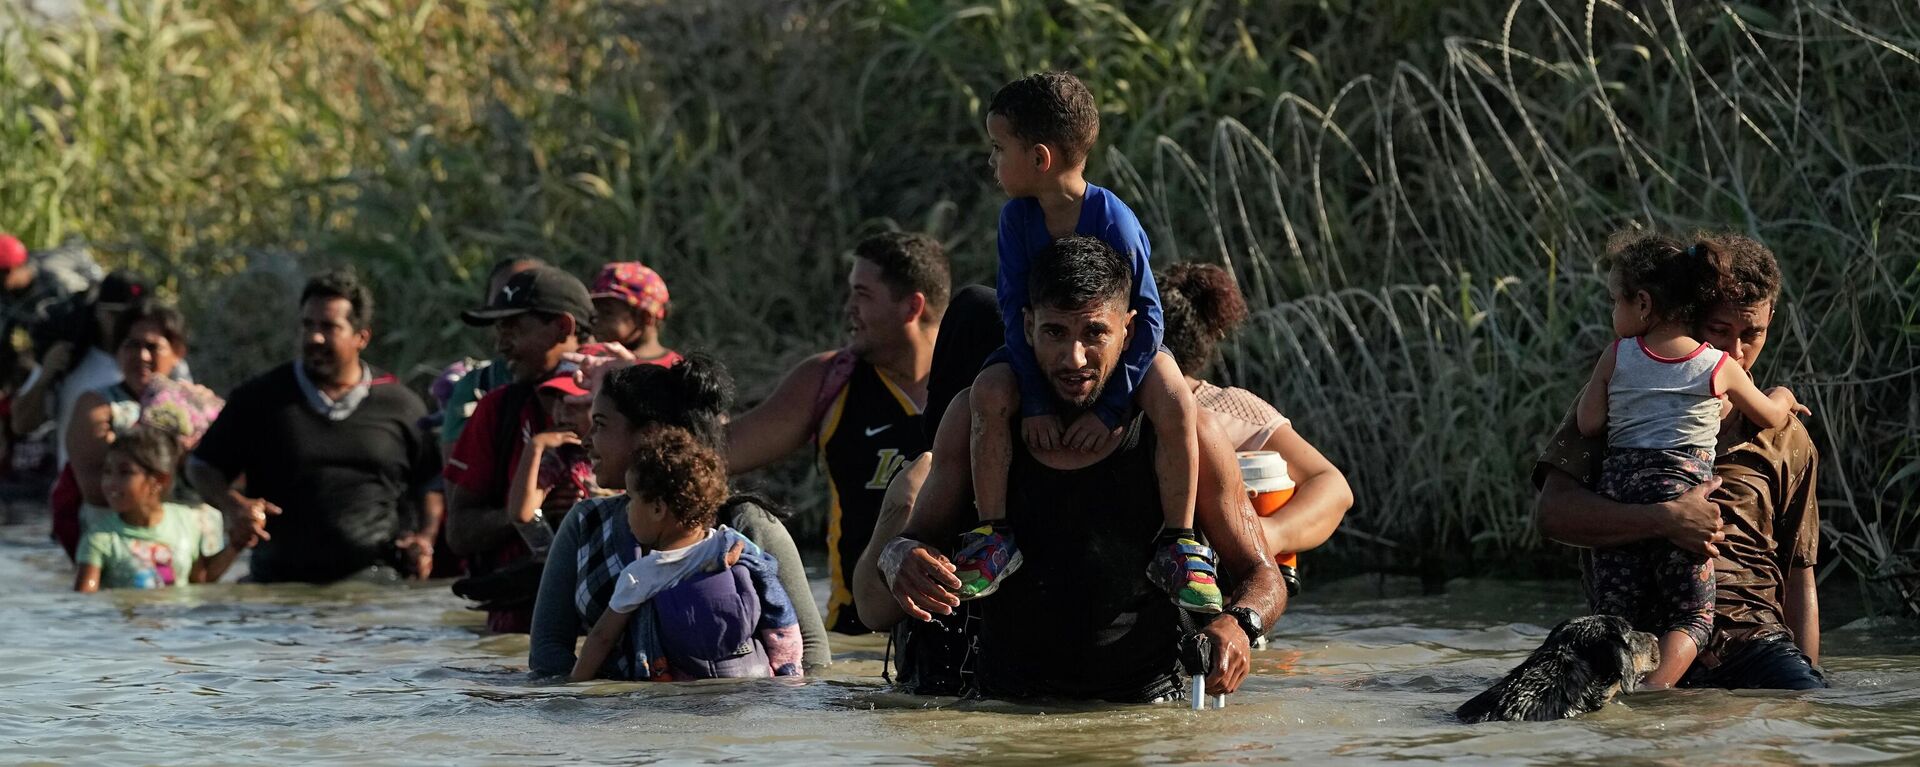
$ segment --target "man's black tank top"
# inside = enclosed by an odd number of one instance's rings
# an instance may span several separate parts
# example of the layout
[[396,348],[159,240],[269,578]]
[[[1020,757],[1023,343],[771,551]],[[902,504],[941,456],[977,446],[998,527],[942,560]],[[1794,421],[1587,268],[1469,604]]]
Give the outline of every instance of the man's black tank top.
[[852,595],[852,572],[856,563],[871,539],[885,491],[895,472],[928,448],[921,426],[921,406],[868,362],[859,360],[819,423],[818,459],[829,485],[828,545],[831,592],[826,623],[831,631],[853,634],[867,633],[869,629],[859,622]]
[[984,695],[1003,698],[1052,697],[1142,703],[1178,694],[1183,685],[1177,650],[1181,632],[1176,610],[1165,593],[1150,582],[1146,574],[1154,540],[1163,524],[1154,464],[1155,440],[1144,419],[1136,416],[1121,447],[1099,463],[1081,470],[1061,471],[1041,465],[1016,438],[1009,481],[1008,517],[1025,564],[991,596],[980,600],[978,686]]

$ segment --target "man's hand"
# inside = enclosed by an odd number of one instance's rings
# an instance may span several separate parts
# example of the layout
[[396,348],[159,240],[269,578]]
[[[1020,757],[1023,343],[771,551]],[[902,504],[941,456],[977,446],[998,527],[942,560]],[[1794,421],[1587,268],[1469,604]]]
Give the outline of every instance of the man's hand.
[[1662,534],[1672,543],[1683,550],[1713,557],[1718,555],[1717,543],[1725,540],[1719,506],[1709,500],[1709,495],[1720,487],[1723,480],[1716,476],[1673,499],[1656,505],[1667,518]]
[[1043,452],[1055,450],[1063,445],[1063,436],[1061,422],[1057,415],[1028,416],[1022,419],[1022,436],[1030,451]]
[[960,603],[957,592],[961,585],[952,562],[931,547],[921,545],[912,549],[905,557],[891,584],[891,590],[896,601],[908,615],[922,621],[933,621],[933,613],[950,616]]
[[1247,634],[1231,614],[1222,613],[1216,616],[1202,631],[1211,638],[1215,651],[1212,667],[1206,681],[1206,690],[1209,695],[1232,694],[1250,671],[1250,649]]
[[434,547],[432,538],[418,532],[400,535],[395,541],[395,545],[401,552],[404,559],[411,567],[409,577],[414,580],[426,580],[431,576],[433,568]]
[[259,498],[251,498],[231,491],[221,508],[227,522],[230,546],[238,548],[252,548],[262,541],[271,539],[265,529],[269,517],[279,515],[282,510],[276,505]]
[[50,346],[42,356],[40,364],[49,378],[57,378],[68,372],[73,360],[74,345],[68,341],[61,341]]

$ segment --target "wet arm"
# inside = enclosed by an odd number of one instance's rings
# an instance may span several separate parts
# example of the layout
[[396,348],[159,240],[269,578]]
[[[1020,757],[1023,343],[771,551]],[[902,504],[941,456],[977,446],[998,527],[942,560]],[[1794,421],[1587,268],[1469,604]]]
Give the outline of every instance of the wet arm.
[[1289,475],[1296,484],[1295,494],[1278,512],[1260,520],[1269,550],[1275,553],[1306,551],[1322,545],[1337,529],[1353,503],[1353,494],[1345,475],[1299,434],[1290,423],[1277,428],[1261,448],[1279,453],[1286,462]]
[[97,565],[89,564],[82,564],[77,568],[73,591],[80,593],[93,593],[98,591],[100,587],[101,568]]
[[1820,661],[1820,639],[1819,608],[1815,574],[1812,567],[1798,567],[1789,572],[1783,608],[1788,627],[1793,633],[1796,643],[1816,666]]
[[34,371],[26,385],[14,398],[10,418],[13,433],[19,435],[31,434],[50,418],[48,403],[54,379],[60,377],[43,365]]
[[104,501],[101,485],[101,476],[107,448],[112,440],[111,409],[105,399],[95,393],[89,392],[79,397],[65,437],[70,465],[85,501],[98,505]]
[[[936,460],[932,465],[914,500],[900,535],[928,544],[937,551],[944,545],[975,525],[971,499],[971,469],[967,460]],[[961,391],[944,414],[936,432],[932,453],[945,456],[967,456],[971,420],[970,391]]]
[[[1227,609],[1247,608],[1260,616],[1262,625],[1272,627],[1286,608],[1286,593],[1278,568],[1265,549],[1257,519],[1244,491],[1234,451],[1210,423],[1201,422],[1199,433],[1199,471],[1195,521],[1214,548],[1220,573],[1227,575],[1239,588],[1228,599]],[[1214,643],[1214,659],[1206,680],[1206,691],[1210,694],[1233,693],[1250,670],[1250,644],[1257,639],[1244,630],[1233,613],[1225,612],[1215,616],[1201,629]]]
[[508,523],[503,508],[488,504],[480,494],[449,481],[447,488],[447,508],[446,531],[448,544],[457,555],[471,556],[500,547],[515,536],[513,529]]
[[539,480],[540,465],[544,450],[542,443],[532,439],[522,452],[521,461],[509,481],[506,508],[508,522],[525,524],[533,521],[535,511],[541,507],[548,494],[548,489],[540,487]]
[[1722,540],[1720,506],[1708,498],[1722,483],[1716,477],[1672,500],[1651,504],[1624,504],[1612,500],[1581,485],[1575,477],[1556,468],[1546,467],[1536,504],[1535,521],[1542,535],[1568,545],[1591,548],[1613,547],[1648,539],[1664,538],[1685,550],[1717,555],[1716,543]]
[[190,456],[187,461],[186,476],[193,488],[207,503],[223,513],[230,521],[236,513],[238,496],[233,487],[233,475],[210,462],[197,456]]
[[915,500],[932,468],[933,462],[929,451],[897,473],[889,485],[878,512],[878,518],[869,543],[856,564],[853,576],[853,591],[860,620],[863,624],[876,630],[888,629],[907,616],[893,599],[889,586],[879,567],[880,553],[904,528],[910,516]]
[[[440,445],[435,434],[429,430],[418,430],[413,431],[416,442],[412,461],[410,491],[419,509],[419,523],[414,533],[430,545],[437,541],[446,517],[446,497],[443,475],[444,463]],[[427,574],[419,574],[423,579]]]
[[632,617],[633,613],[623,613],[609,609],[604,611],[589,632],[582,646],[579,658],[568,677],[570,682],[588,681],[597,677],[600,669],[620,639]]
[[189,578],[191,583],[201,584],[218,582],[230,568],[238,557],[239,549],[229,544],[219,552],[209,557],[203,557],[196,560]]
[[1604,437],[1607,431],[1608,409],[1608,388],[1616,364],[1618,343],[1608,347],[1597,362],[1589,380],[1582,391],[1577,408],[1577,425],[1582,434],[1589,437]]
[[1791,390],[1781,387],[1774,388],[1771,395],[1760,391],[1744,368],[1737,364],[1730,365],[1722,364],[1715,375],[1715,389],[1725,392],[1734,407],[1764,429],[1777,429],[1785,426],[1793,419],[1795,406],[1799,404]]
[[809,358],[795,367],[768,398],[752,409],[731,420],[727,428],[727,457],[729,473],[737,475],[748,472],[779,460],[804,446],[812,433],[813,425],[808,422],[832,356],[831,352]]
[[575,663],[575,650],[581,618],[575,605],[577,578],[576,562],[582,534],[578,520],[583,512],[578,505],[566,517],[559,528],[551,545],[536,595],[529,640],[529,667],[533,677],[551,677],[569,673]]
[[906,555],[889,589],[894,601],[908,616],[929,621],[933,613],[950,614],[960,603],[955,593],[961,584],[953,574],[953,565],[942,552],[942,547],[975,523],[970,494],[971,480],[970,461],[956,458],[967,454],[971,419],[970,392],[963,389],[943,416],[934,440],[933,453],[956,459],[935,461],[899,536],[923,544]]
[[1242,488],[1237,459],[1231,448],[1210,423],[1202,421],[1199,430],[1199,465],[1195,520],[1214,550],[1222,573],[1229,573],[1239,590],[1229,598],[1228,606],[1247,606],[1260,614],[1265,625],[1272,626],[1285,609],[1284,584],[1271,556],[1267,552],[1258,522]]
[[428,489],[421,492],[419,501],[420,517],[419,529],[415,531],[418,536],[429,542],[436,541],[446,518],[447,498],[445,489]]

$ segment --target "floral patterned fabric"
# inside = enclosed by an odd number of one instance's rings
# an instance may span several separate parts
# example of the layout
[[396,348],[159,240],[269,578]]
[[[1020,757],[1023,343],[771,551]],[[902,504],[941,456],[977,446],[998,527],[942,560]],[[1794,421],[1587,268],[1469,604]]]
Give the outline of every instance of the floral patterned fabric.
[[[1714,566],[1705,555],[1680,549],[1664,540],[1648,540],[1625,546],[1594,550],[1589,583],[1590,602],[1594,613],[1626,617],[1636,629],[1656,634],[1684,630],[1699,648],[1707,648],[1713,626],[1715,593]],[[1714,455],[1710,450],[1679,449],[1665,450],[1621,448],[1610,450],[1602,465],[1600,492],[1621,503],[1656,503],[1673,499],[1712,477]]]

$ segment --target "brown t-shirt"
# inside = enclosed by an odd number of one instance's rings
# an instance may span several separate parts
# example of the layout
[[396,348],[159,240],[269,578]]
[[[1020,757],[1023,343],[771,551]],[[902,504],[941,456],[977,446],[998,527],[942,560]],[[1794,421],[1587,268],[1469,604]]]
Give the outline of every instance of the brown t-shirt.
[[[1721,431],[1714,472],[1724,483],[1709,499],[1720,506],[1726,537],[1714,562],[1717,583],[1714,631],[1707,651],[1724,658],[1751,640],[1789,633],[1782,604],[1789,572],[1816,565],[1820,522],[1815,492],[1818,457],[1807,432],[1797,420],[1782,428],[1762,431],[1734,413]],[[1538,457],[1532,477],[1536,488],[1543,486],[1548,469],[1565,471],[1590,489],[1596,486],[1606,449],[1605,439],[1583,437],[1571,412]]]

